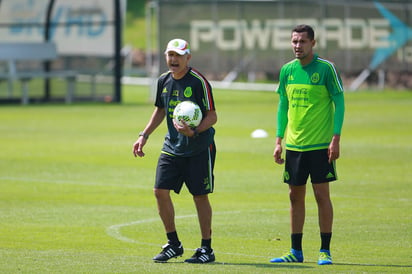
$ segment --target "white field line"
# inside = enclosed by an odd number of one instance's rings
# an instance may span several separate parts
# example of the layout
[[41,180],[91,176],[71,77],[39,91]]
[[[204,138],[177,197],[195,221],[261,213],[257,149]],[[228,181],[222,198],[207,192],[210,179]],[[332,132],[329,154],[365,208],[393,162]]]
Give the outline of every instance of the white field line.
[[[133,239],[127,237],[122,235],[121,230],[124,227],[137,225],[149,223],[161,220],[158,218],[151,218],[149,219],[140,220],[122,224],[118,224],[110,226],[106,229],[106,233],[110,236],[114,238],[124,242],[131,243],[146,245],[155,246],[159,246],[159,244],[149,243],[140,241]],[[260,256],[247,254],[224,252],[219,251],[220,254],[240,256],[254,257],[261,258],[265,258],[268,256]],[[238,214],[240,214],[244,211],[228,211],[226,212],[217,212],[213,214],[215,215]],[[191,214],[189,215],[175,216],[176,219],[190,218],[194,218],[198,216],[195,214]],[[272,210],[268,210],[262,209],[264,210],[252,210],[255,211],[274,211]],[[185,248],[185,250],[190,250],[194,251],[196,249],[189,249]]]

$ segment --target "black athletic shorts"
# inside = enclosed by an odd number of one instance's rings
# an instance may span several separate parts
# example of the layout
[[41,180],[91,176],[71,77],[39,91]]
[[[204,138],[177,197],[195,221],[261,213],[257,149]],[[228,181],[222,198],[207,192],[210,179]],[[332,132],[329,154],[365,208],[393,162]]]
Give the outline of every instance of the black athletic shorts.
[[335,160],[331,163],[328,162],[328,149],[323,149],[319,150],[300,152],[296,151],[286,150],[285,170],[283,177],[285,183],[296,186],[305,185],[309,176],[310,176],[312,183],[320,183],[329,182],[337,180],[337,177],[335,165]]
[[199,154],[191,157],[180,157],[162,153],[159,158],[156,173],[155,188],[160,189],[167,189],[172,190],[179,194],[184,182],[192,195],[202,195],[212,193],[214,188],[214,176],[213,172],[216,153],[216,148],[214,142],[206,150]]

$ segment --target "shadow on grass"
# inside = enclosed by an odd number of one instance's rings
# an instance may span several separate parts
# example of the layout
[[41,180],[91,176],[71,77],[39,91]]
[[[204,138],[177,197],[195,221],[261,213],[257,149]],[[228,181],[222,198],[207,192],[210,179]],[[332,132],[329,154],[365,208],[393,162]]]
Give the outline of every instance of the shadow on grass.
[[231,263],[219,262],[215,262],[211,264],[215,264],[233,266],[250,266],[258,268],[270,268],[283,269],[281,268],[288,269],[304,269],[313,268],[313,266],[306,265],[299,263],[294,264],[294,263],[285,264],[273,263]]
[[[207,265],[213,265],[234,266],[250,266],[260,268],[275,268],[279,269],[283,268],[292,269],[304,269],[313,268],[313,266],[306,265],[299,263],[282,264],[270,263],[238,263],[220,262],[216,261],[211,263],[207,263]],[[187,263],[180,261],[169,261],[166,263],[171,264],[169,263],[176,264],[187,264]]]
[[[306,261],[305,263],[286,263],[282,264],[276,263],[240,263],[220,262],[216,261],[211,263],[208,263],[208,265],[216,265],[239,266],[250,266],[258,268],[262,268],[291,269],[302,269],[316,268],[311,264],[318,266],[316,262],[310,262]],[[400,265],[378,264],[370,264],[364,263],[366,264],[356,263],[333,263],[333,265],[338,266],[348,266],[371,267],[377,267],[400,268],[412,268],[412,265]],[[181,261],[170,261],[166,263],[186,264],[185,262]],[[327,265],[322,267],[328,267]]]

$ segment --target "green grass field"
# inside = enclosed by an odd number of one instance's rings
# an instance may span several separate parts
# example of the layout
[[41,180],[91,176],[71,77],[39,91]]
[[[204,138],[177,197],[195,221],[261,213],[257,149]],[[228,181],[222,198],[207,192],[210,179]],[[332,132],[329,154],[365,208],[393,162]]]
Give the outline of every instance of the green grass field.
[[[132,156],[131,149],[139,131],[144,127],[153,110],[147,87],[125,87],[124,104],[80,103],[69,105],[1,105],[0,111],[0,273],[310,273],[412,273],[412,268],[411,163],[412,155],[412,92],[363,92],[346,94],[346,113],[341,145],[341,158],[337,163],[340,180],[331,185],[335,216],[332,252],[335,265],[319,267],[316,263],[319,247],[319,236],[315,201],[309,187],[307,198],[307,215],[303,242],[306,262],[302,264],[269,264],[269,258],[281,255],[289,249],[289,226],[287,186],[281,182],[282,167],[274,163],[272,156],[276,123],[277,95],[269,92],[243,92],[215,90],[214,94],[219,118],[216,138],[218,153],[215,170],[216,186],[211,198],[214,213],[213,226],[213,245],[216,255],[216,263],[205,265],[190,265],[182,263],[200,243],[200,234],[192,198],[185,188],[180,195],[174,195],[178,231],[185,248],[185,256],[165,264],[152,263],[152,258],[166,241],[152,192],[156,162],[166,128],[161,126],[151,137],[145,148],[146,157],[138,160]],[[250,134],[256,128],[266,129],[272,137],[263,139],[251,139]]]

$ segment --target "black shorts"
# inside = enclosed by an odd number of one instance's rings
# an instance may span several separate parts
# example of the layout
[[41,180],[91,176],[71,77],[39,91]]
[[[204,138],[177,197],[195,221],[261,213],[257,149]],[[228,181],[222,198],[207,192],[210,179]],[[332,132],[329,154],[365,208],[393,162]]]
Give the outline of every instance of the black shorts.
[[320,183],[329,182],[337,180],[337,175],[335,165],[335,160],[331,163],[328,162],[328,149],[319,150],[300,152],[296,151],[286,150],[286,154],[285,169],[283,177],[285,183],[296,186],[305,185],[309,176],[310,176],[312,183]]
[[174,192],[179,193],[184,183],[185,183],[189,191],[193,195],[202,195],[212,193],[214,188],[214,176],[213,172],[216,153],[216,148],[214,142],[203,152],[195,156],[189,157],[182,157],[174,156],[162,153],[159,158],[156,173],[155,188],[160,189],[165,189],[174,190]]

